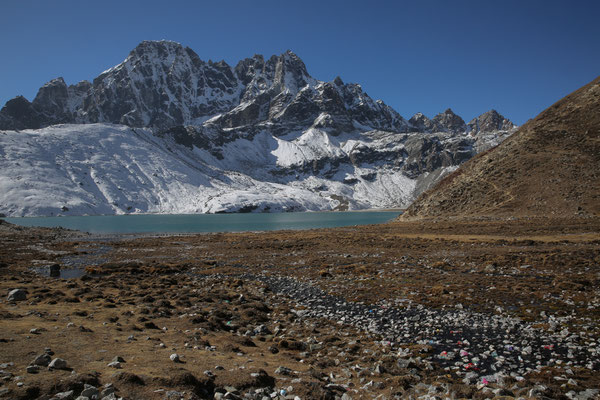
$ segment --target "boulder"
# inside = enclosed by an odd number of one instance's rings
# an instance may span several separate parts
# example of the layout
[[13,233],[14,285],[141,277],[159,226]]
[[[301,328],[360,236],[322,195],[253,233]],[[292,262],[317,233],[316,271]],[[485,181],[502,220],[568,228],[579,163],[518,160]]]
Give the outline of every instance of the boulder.
[[9,292],[7,299],[9,301],[23,301],[27,299],[27,293],[25,290],[19,289],[14,289]]

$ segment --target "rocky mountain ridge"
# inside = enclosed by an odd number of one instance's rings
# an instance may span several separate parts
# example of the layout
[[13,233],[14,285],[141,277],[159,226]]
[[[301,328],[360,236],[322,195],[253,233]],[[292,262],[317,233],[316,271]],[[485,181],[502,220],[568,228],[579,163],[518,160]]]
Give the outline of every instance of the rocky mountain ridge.
[[408,121],[381,100],[374,101],[356,84],[345,84],[339,77],[330,82],[322,82],[311,77],[301,59],[291,51],[265,59],[261,54],[242,60],[233,68],[225,62],[203,61],[193,50],[178,43],[163,41],[142,41],[122,63],[102,73],[91,82],[83,81],[69,87],[60,76],[42,86],[32,103],[20,96],[8,101],[0,112],[0,129],[6,130],[37,129],[61,123],[111,123],[137,127],[167,129],[177,126],[203,126],[215,129],[229,129],[267,123],[274,125],[293,125],[305,128],[312,126],[329,129],[333,132],[376,129],[394,132],[450,132],[454,133],[505,130],[510,130],[514,125],[493,110],[481,116],[487,118],[478,124],[474,120],[468,125],[450,109],[429,119],[419,112]]
[[[288,211],[406,207],[417,195],[476,154],[500,143],[514,131],[514,125],[492,110],[468,125],[450,109],[430,119],[419,113],[408,121],[382,101],[370,98],[358,84],[345,83],[339,77],[328,83],[311,78],[302,60],[290,51],[266,59],[259,55],[240,61],[234,68],[222,62],[203,61],[191,50],[171,41],[146,41],[137,46],[122,63],[104,72],[92,81],[69,86],[60,77],[44,85],[31,103],[21,96],[10,100],[0,112],[0,150],[8,155],[0,161],[0,182],[6,190],[0,197],[0,211],[8,215],[38,215],[146,212],[177,212]],[[48,186],[48,176],[68,177]],[[150,167],[142,158],[155,159],[158,167]],[[165,179],[153,179],[157,168]],[[65,144],[77,150],[65,154]],[[182,172],[178,174],[166,173],[169,168]],[[178,185],[168,183],[168,179],[178,179]],[[25,195],[32,201],[19,201]]]

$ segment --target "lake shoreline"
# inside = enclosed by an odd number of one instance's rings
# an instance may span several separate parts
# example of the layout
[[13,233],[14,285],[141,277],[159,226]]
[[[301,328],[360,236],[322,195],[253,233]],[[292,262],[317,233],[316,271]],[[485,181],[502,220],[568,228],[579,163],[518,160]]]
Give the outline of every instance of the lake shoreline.
[[198,233],[219,232],[248,232],[282,230],[300,230],[374,224],[390,221],[397,217],[401,213],[389,211],[352,211],[350,212],[264,213],[199,214],[140,214],[101,216],[42,217],[14,218],[5,218],[7,222],[23,226],[62,227],[68,229],[73,229],[95,234],[139,234],[143,233],[160,234]]
[[347,210],[318,210],[314,211],[310,210],[304,211],[282,212],[235,212],[213,213],[196,213],[180,214],[158,213],[135,213],[113,214],[97,214],[75,215],[43,215],[29,216],[13,217],[2,214],[0,214],[0,219],[16,219],[39,218],[59,218],[82,217],[99,217],[122,216],[150,216],[173,215],[191,216],[202,215],[227,215],[250,214],[284,214],[327,213],[342,213],[365,212],[404,212],[407,208],[371,208],[367,209]]

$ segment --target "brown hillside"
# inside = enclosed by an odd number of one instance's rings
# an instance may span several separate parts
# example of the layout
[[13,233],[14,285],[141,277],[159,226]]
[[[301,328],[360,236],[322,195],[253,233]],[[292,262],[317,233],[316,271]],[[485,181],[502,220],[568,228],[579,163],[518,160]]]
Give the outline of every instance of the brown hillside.
[[499,146],[472,159],[429,191],[420,196],[408,209],[402,218],[439,217],[503,217],[600,215],[600,77],[562,99],[525,124],[521,129]]

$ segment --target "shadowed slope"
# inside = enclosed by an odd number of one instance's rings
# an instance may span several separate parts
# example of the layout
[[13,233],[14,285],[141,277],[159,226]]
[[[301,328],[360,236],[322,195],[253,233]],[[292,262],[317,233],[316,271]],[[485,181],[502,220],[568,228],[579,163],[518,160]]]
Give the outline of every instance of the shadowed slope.
[[401,218],[437,217],[475,217],[479,216],[500,217],[514,216],[518,217],[560,215],[564,216],[581,215],[600,215],[600,77],[562,99],[525,124],[519,131],[496,148],[477,156],[440,182],[436,187],[420,196]]

